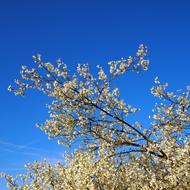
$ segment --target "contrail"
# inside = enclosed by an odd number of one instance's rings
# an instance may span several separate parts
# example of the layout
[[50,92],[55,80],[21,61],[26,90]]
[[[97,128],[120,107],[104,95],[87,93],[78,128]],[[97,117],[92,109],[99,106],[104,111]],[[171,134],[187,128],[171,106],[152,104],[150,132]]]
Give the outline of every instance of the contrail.
[[22,171],[27,169],[25,168],[0,168],[0,171],[8,172],[11,171]]
[[[29,146],[27,145],[34,144],[32,143],[37,142],[35,141],[31,142],[24,145],[21,145],[8,142],[0,140],[0,144],[4,145],[17,149],[16,151],[19,150],[23,149],[27,150],[31,150],[38,151],[46,153],[52,153],[52,151],[49,151],[42,149]],[[10,148],[9,150],[11,151]]]

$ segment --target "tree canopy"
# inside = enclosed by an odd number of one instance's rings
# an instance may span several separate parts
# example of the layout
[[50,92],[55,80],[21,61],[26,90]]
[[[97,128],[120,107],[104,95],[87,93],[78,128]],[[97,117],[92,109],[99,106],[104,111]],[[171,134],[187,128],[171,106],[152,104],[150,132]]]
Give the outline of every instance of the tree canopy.
[[160,103],[155,105],[152,117],[152,121],[149,126],[143,126],[140,122],[130,123],[127,119],[140,110],[128,104],[121,99],[120,90],[112,85],[113,81],[129,72],[142,72],[148,69],[149,62],[146,57],[147,55],[147,46],[140,45],[135,55],[115,61],[108,62],[109,73],[98,64],[98,73],[95,75],[90,72],[89,64],[78,64],[76,74],[70,73],[66,65],[59,58],[54,65],[48,62],[43,62],[41,55],[37,55],[33,56],[36,67],[31,69],[26,66],[22,66],[21,75],[23,80],[15,80],[17,87],[9,86],[8,90],[18,95],[24,96],[27,89],[31,88],[41,91],[53,99],[52,103],[48,106],[50,117],[42,124],[36,126],[46,133],[50,138],[57,139],[58,143],[70,147],[72,143],[79,142],[79,148],[71,154],[65,155],[65,163],[58,163],[54,166],[47,161],[25,165],[28,171],[15,179],[7,174],[2,174],[6,179],[10,189],[19,190],[42,190],[46,189],[51,190],[139,190],[175,190],[190,189],[190,141],[189,137],[190,121],[190,109],[189,86],[183,91],[170,92],[167,88],[168,84],[161,84],[157,77],[155,79],[155,84],[151,89],[151,93],[158,98]]

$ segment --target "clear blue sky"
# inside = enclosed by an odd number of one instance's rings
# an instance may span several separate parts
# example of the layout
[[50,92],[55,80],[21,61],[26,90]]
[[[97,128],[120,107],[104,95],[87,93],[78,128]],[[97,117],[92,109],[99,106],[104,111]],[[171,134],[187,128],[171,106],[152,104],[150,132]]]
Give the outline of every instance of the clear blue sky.
[[[7,92],[7,86],[13,83],[14,79],[19,77],[19,71],[22,65],[32,65],[32,55],[36,53],[41,53],[45,59],[53,62],[60,57],[68,64],[70,69],[73,71],[77,63],[89,63],[93,69],[97,63],[106,66],[106,62],[128,56],[134,53],[140,43],[146,44],[149,48],[149,53],[150,67],[148,72],[139,75],[133,74],[124,77],[125,81],[117,84],[122,88],[122,96],[135,106],[140,107],[144,107],[138,119],[147,125],[148,121],[148,115],[150,114],[154,99],[149,93],[155,76],[159,76],[160,80],[169,82],[171,89],[178,89],[190,84],[190,63],[189,59],[190,51],[190,1],[186,0],[113,0],[97,0],[93,1],[87,0],[17,0],[0,0],[0,7],[0,104],[0,170],[6,171],[12,174],[23,172],[23,164],[29,162],[45,158],[50,159],[52,163],[61,158],[64,148],[57,145],[55,141],[48,141],[46,135],[35,127],[35,122],[42,122],[48,117],[47,110],[45,106],[48,100],[45,96],[34,92],[28,94],[25,98],[17,97]],[[1,179],[0,182],[0,190],[7,189]]]

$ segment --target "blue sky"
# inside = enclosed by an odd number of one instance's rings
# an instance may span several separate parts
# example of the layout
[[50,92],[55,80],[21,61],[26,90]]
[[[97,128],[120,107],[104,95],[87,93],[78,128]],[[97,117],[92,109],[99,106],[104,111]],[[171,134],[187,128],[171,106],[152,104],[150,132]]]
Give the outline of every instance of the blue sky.
[[[30,0],[26,1],[22,0],[0,0],[0,72],[0,142],[0,170],[9,172],[11,174],[23,172],[23,165],[34,160],[42,160],[44,157],[54,162],[59,159],[64,151],[64,147],[57,145],[55,141],[49,141],[44,133],[34,127],[36,122],[42,123],[48,116],[46,105],[49,101],[45,96],[40,93],[30,91],[27,96],[23,98],[15,96],[7,92],[7,86],[13,83],[14,79],[19,77],[19,71],[22,65],[33,66],[32,55],[38,53],[42,54],[45,60],[53,62],[58,58],[62,58],[69,67],[72,72],[78,63],[89,63],[91,68],[95,68],[95,64],[100,64],[106,67],[106,63],[111,60],[116,60],[122,57],[127,57],[134,54],[139,44],[143,43],[147,45],[149,49],[149,53],[148,57],[150,61],[149,71],[138,75],[133,73],[122,77],[123,81],[117,83],[122,90],[122,97],[135,106],[143,108],[141,112],[136,119],[148,125],[148,116],[151,112],[152,107],[155,100],[150,94],[150,87],[152,86],[155,76],[159,76],[160,80],[169,82],[170,88],[173,90],[183,88],[190,83],[190,79],[189,75],[190,69],[189,57],[190,53],[190,1],[186,0],[142,0],[98,0],[94,1],[86,0]],[[6,189],[5,185],[0,179],[0,189]]]

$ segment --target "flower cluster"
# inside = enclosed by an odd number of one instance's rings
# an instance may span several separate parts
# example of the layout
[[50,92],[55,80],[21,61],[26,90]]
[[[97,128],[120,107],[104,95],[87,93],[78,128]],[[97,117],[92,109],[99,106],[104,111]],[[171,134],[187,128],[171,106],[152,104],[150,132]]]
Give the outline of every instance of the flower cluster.
[[143,126],[138,122],[134,123],[130,123],[128,118],[139,110],[122,100],[118,88],[113,87],[112,82],[121,75],[131,71],[138,72],[148,70],[149,61],[146,59],[147,49],[144,45],[140,45],[135,56],[129,56],[128,59],[123,58],[117,61],[110,61],[108,74],[102,67],[98,65],[97,75],[91,73],[88,64],[78,64],[76,74],[71,75],[66,65],[59,58],[55,65],[48,62],[43,62],[41,55],[37,55],[33,57],[37,67],[29,69],[25,66],[22,67],[21,74],[23,80],[14,80],[19,88],[8,87],[8,90],[13,92],[17,95],[25,95],[26,89],[31,88],[39,90],[53,98],[52,104],[48,105],[50,116],[43,124],[36,125],[51,138],[57,139],[59,144],[70,146],[75,142],[80,140],[80,148],[71,155],[66,156],[66,164],[58,163],[54,166],[46,161],[40,163],[36,162],[32,164],[26,165],[28,172],[22,176],[23,182],[23,186],[19,181],[6,174],[2,174],[6,179],[10,188],[13,189],[30,190],[28,189],[41,190],[45,189],[54,190],[62,190],[66,189],[71,190],[79,189],[94,190],[102,189],[107,190],[152,190],[171,190],[190,189],[190,163],[189,159],[190,151],[189,129],[190,123],[190,109],[189,86],[184,92],[180,91],[175,93],[167,91],[168,83],[162,85],[156,77],[155,81],[155,85],[151,90],[152,94],[159,98],[159,104],[156,104],[150,126]]

